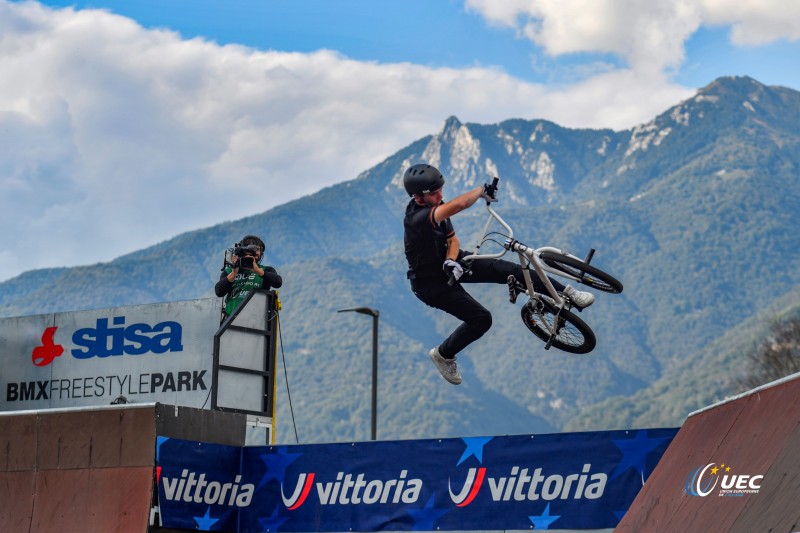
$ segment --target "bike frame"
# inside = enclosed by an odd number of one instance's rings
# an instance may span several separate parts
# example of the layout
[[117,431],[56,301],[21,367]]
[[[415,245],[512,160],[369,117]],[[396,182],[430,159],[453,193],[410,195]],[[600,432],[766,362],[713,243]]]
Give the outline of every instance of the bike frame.
[[[555,252],[577,258],[559,249],[552,247],[543,247],[534,249],[514,239],[514,234],[513,230],[492,207],[487,201],[488,217],[475,248],[476,252],[461,259],[465,261],[487,259],[497,259],[503,257],[509,250],[517,253],[523,274],[528,296],[533,299],[538,297],[538,293],[534,290],[528,265],[532,265],[536,274],[545,286],[549,295],[560,310],[566,302],[555,289],[546,273],[580,282],[578,278],[561,271],[553,269],[541,261],[538,255],[545,251]],[[480,254],[480,247],[485,241],[492,221],[496,221],[505,229],[507,238],[503,251],[493,254]]]

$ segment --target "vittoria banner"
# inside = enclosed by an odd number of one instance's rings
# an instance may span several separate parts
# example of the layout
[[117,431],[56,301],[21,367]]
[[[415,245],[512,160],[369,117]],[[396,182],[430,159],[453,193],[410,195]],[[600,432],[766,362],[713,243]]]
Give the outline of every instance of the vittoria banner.
[[160,438],[157,455],[160,518],[164,527],[237,532],[314,531],[596,529],[615,527],[674,437],[678,429],[650,429],[644,430],[424,440],[364,442],[341,444],[250,447],[241,448]]

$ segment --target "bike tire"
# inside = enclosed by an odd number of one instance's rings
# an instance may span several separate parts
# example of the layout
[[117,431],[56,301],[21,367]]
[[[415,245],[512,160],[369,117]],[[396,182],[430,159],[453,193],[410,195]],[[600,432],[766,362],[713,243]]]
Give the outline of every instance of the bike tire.
[[[559,315],[560,328],[557,335],[552,341],[551,346],[566,352],[576,354],[585,354],[591,352],[596,345],[596,338],[590,327],[583,321],[569,310],[563,308]],[[531,332],[544,342],[548,342],[550,338],[550,331],[555,320],[557,309],[555,305],[546,299],[539,299],[538,301],[532,300],[522,307],[521,312],[522,321]]]
[[560,253],[544,251],[538,257],[548,266],[564,273],[578,278],[580,283],[601,291],[614,294],[622,292],[623,287],[622,283],[607,273],[578,259]]

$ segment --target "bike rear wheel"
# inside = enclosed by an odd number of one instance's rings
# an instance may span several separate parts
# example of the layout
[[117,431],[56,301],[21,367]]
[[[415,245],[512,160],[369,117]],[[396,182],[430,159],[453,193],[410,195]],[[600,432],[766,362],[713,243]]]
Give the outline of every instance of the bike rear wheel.
[[583,354],[591,352],[596,345],[596,338],[589,326],[569,310],[563,308],[559,313],[557,307],[546,299],[542,298],[538,300],[531,300],[521,308],[522,321],[531,332],[546,343],[551,340],[551,333],[558,312],[558,329],[556,334],[552,339],[551,346],[573,354]]
[[623,289],[623,284],[612,276],[601,270],[580,260],[573,257],[555,252],[544,251],[538,257],[548,266],[564,273],[578,278],[580,283],[601,291],[611,293],[621,293]]

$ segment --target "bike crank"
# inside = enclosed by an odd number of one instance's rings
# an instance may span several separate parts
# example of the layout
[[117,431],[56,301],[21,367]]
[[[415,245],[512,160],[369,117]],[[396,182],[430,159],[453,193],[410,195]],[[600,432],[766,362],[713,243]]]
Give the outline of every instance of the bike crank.
[[561,328],[564,324],[564,320],[560,317],[562,309],[560,307],[558,311],[553,318],[553,331],[550,332],[550,336],[545,345],[545,350],[549,350],[552,345],[553,341],[557,338]]

